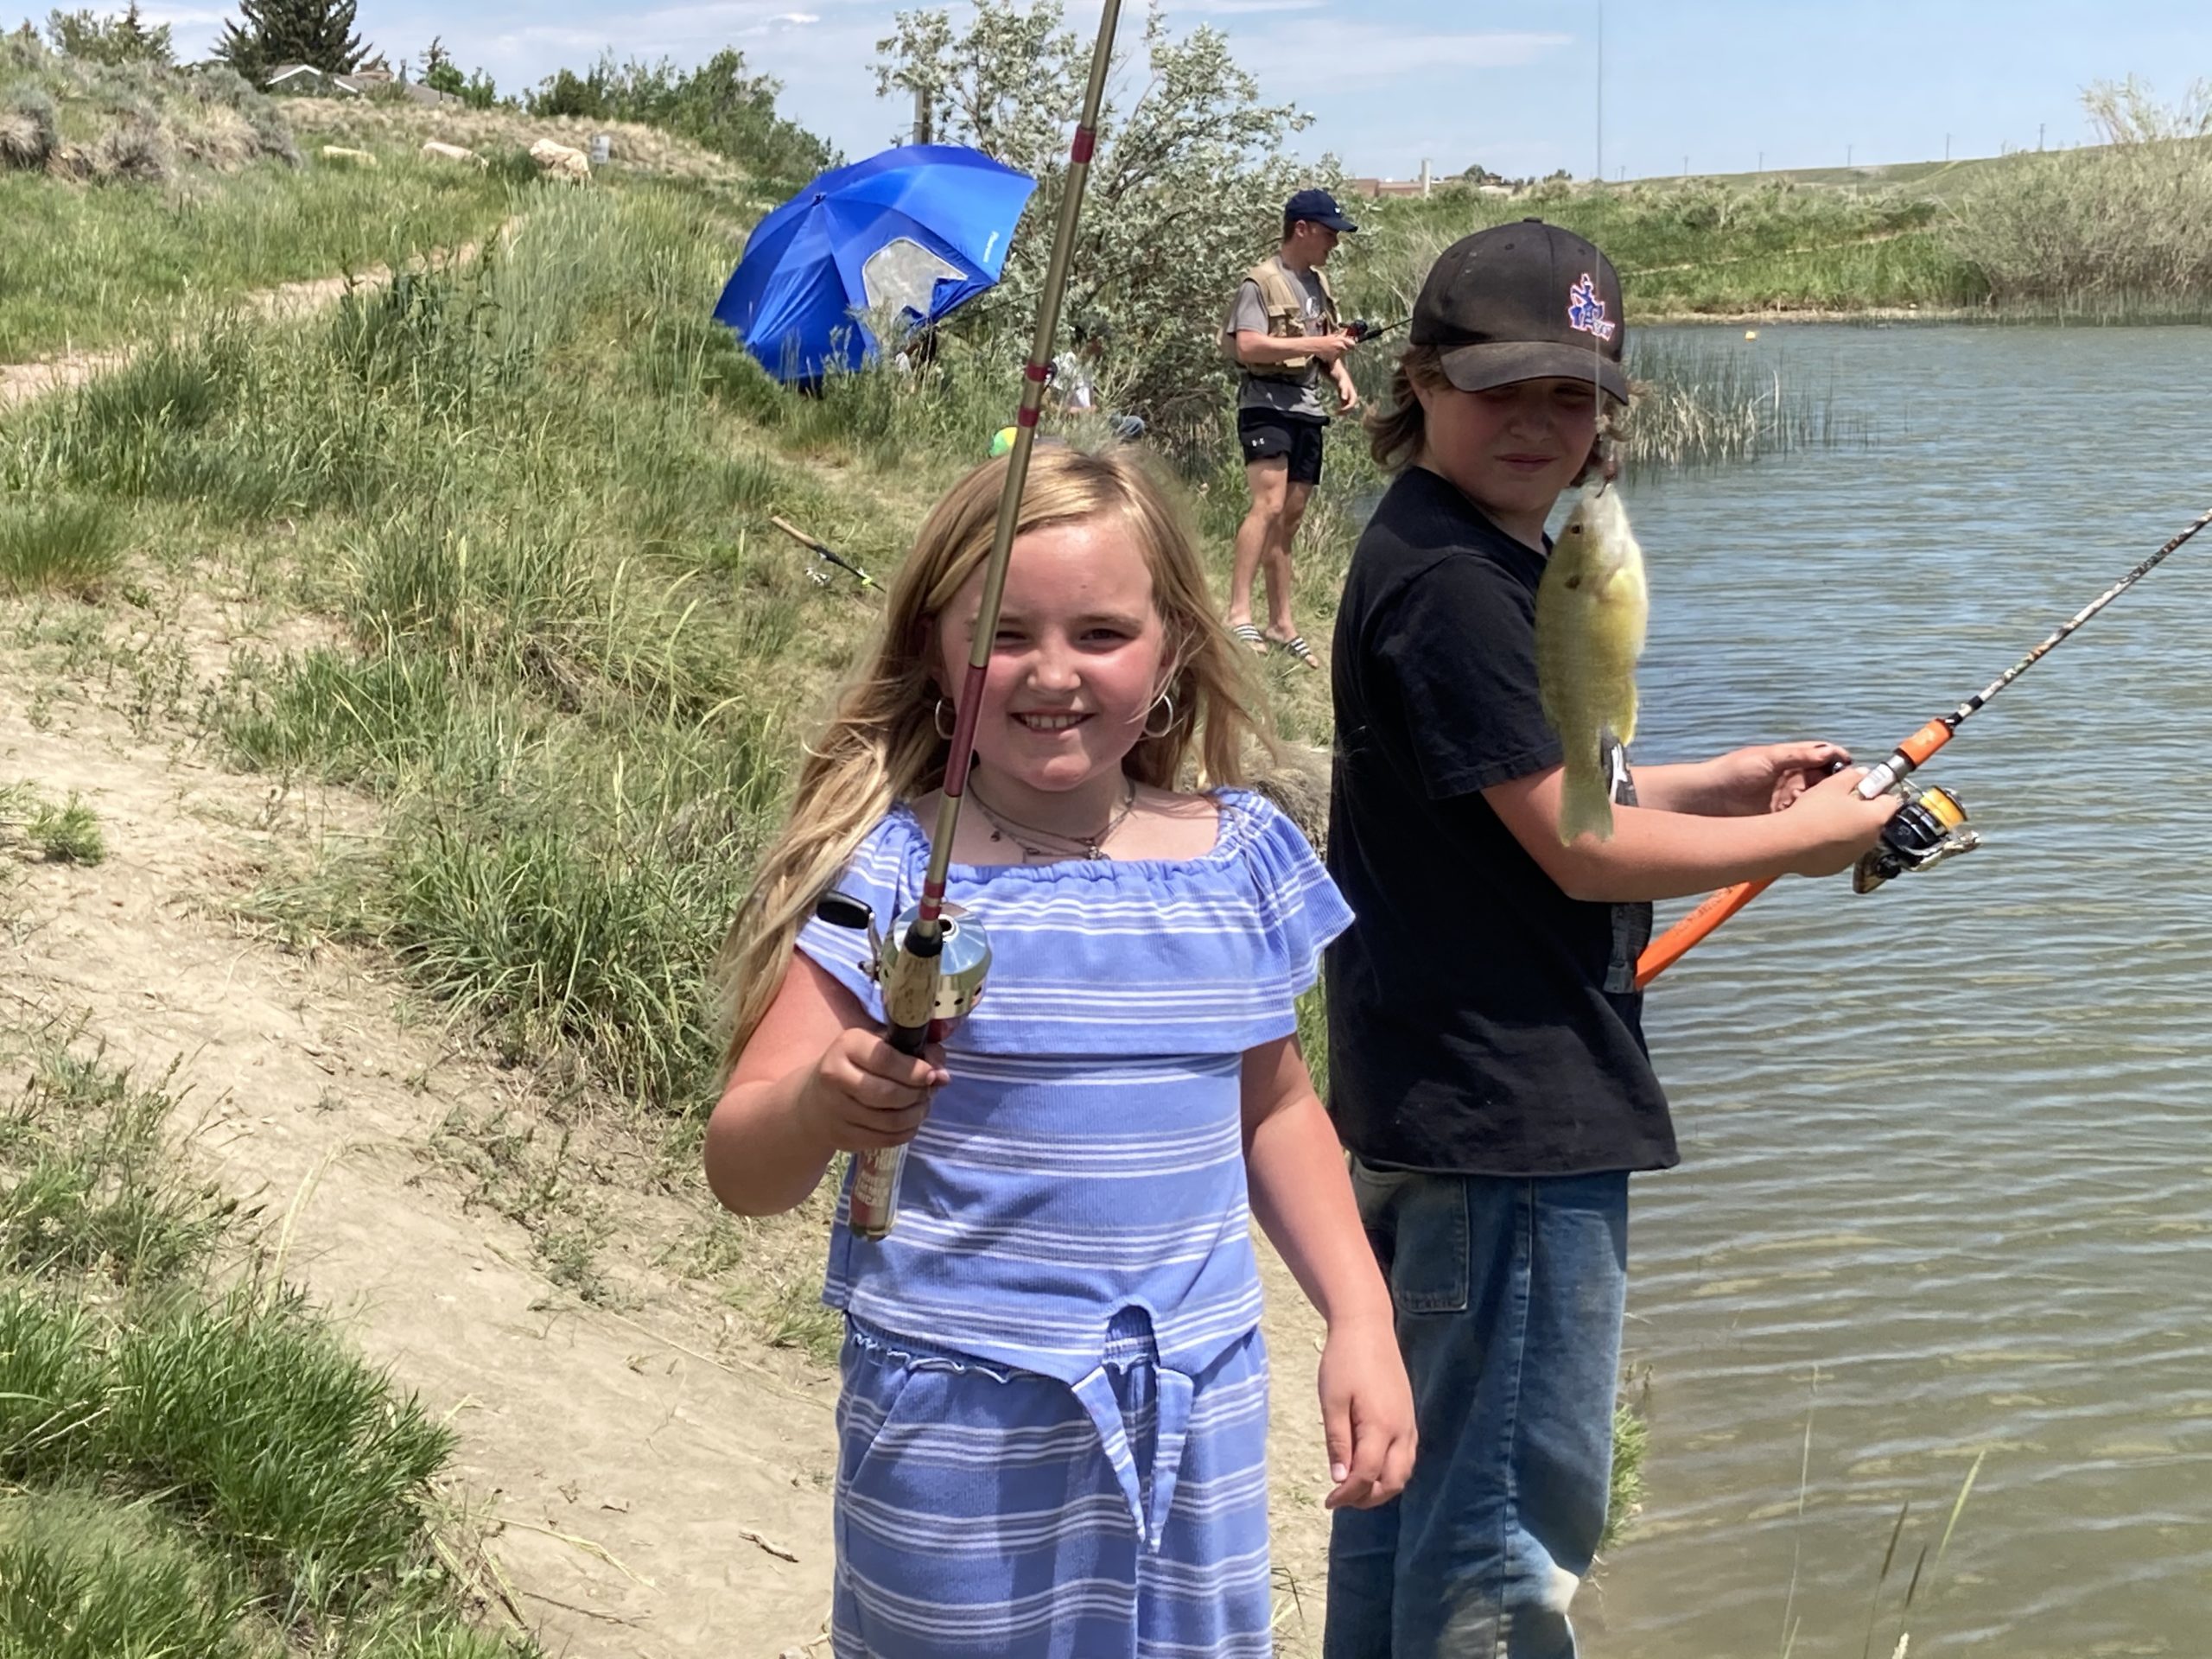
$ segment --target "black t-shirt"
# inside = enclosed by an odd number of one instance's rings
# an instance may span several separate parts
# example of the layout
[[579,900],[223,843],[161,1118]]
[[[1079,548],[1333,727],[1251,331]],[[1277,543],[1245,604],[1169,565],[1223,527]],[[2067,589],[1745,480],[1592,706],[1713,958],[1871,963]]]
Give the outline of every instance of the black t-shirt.
[[[1645,1051],[1633,965],[1651,932],[1650,906],[1579,902],[1564,893],[1514,837],[1479,791],[1559,765],[1562,748],[1541,713],[1535,665],[1534,613],[1543,556],[1497,527],[1446,480],[1414,467],[1393,482],[1357,547],[1336,626],[1332,653],[1336,735],[1327,864],[1358,920],[1327,952],[1331,1112],[1343,1141],[1367,1162],[1426,1170],[1512,1177],[1669,1167],[1678,1160],[1669,1109]],[[1616,754],[1617,799],[1634,799],[1624,762]]]

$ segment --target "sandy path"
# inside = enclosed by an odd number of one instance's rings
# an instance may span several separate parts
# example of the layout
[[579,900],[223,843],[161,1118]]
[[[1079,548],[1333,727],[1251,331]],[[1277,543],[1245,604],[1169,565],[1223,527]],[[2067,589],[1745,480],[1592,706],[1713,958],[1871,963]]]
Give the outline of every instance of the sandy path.
[[[0,665],[0,784],[26,779],[54,798],[78,791],[98,811],[110,854],[99,866],[31,865],[0,906],[20,918],[0,934],[0,1019],[74,1021],[152,1076],[181,1058],[180,1124],[213,1175],[288,1231],[284,1270],[343,1315],[361,1348],[452,1421],[460,1438],[457,1499],[500,1524],[491,1549],[528,1621],[554,1654],[646,1659],[764,1659],[816,1645],[829,1599],[834,1381],[797,1358],[751,1346],[715,1303],[661,1265],[665,1252],[696,1234],[711,1203],[699,1188],[657,1196],[617,1177],[606,1190],[621,1217],[610,1269],[626,1292],[622,1313],[587,1305],[546,1279],[522,1230],[467,1196],[425,1150],[451,1109],[543,1113],[521,1081],[460,1050],[434,1020],[404,1021],[405,990],[378,963],[337,950],[297,955],[232,923],[224,906],[315,836],[371,833],[373,810],[344,791],[281,798],[265,780],[227,772],[175,729],[142,736],[87,696],[49,700],[48,729],[32,724],[29,682]],[[1270,1338],[1275,1357],[1277,1566],[1283,1654],[1318,1651],[1325,1480],[1312,1388],[1319,1327],[1270,1255]],[[192,658],[213,669],[228,656],[221,624],[188,617]]]
[[[642,1656],[774,1655],[817,1634],[827,1604],[832,1387],[801,1367],[740,1352],[712,1357],[728,1333],[709,1307],[677,1290],[630,1314],[587,1307],[543,1278],[520,1229],[461,1197],[423,1150],[454,1103],[519,1104],[512,1082],[393,1018],[394,988],[330,952],[312,962],[242,934],[220,916],[221,900],[252,882],[283,842],[330,828],[362,829],[365,809],[341,798],[289,809],[265,828],[266,785],[132,738],[122,722],[76,705],[40,732],[21,713],[28,699],[0,688],[0,780],[30,779],[52,795],[79,791],[99,813],[110,855],[99,867],[32,865],[8,900],[22,919],[0,938],[0,1012],[11,1024],[74,1020],[152,1076],[181,1057],[182,1113],[198,1154],[227,1188],[291,1219],[285,1270],[344,1315],[362,1348],[451,1419],[460,1435],[461,1498],[505,1524],[492,1549],[551,1653]],[[639,1231],[696,1228],[698,1201],[639,1199]]]
[[[127,346],[70,353],[29,363],[0,365],[0,410],[81,385],[127,364],[138,346]],[[261,321],[284,321],[310,315],[334,303],[352,287],[374,290],[391,281],[391,268],[379,264],[358,273],[302,280],[243,294],[232,302],[245,315]],[[473,263],[482,250],[482,242],[470,242],[455,250],[427,255],[419,264],[429,270]],[[509,219],[497,234],[502,243],[511,243],[523,220],[519,215]]]

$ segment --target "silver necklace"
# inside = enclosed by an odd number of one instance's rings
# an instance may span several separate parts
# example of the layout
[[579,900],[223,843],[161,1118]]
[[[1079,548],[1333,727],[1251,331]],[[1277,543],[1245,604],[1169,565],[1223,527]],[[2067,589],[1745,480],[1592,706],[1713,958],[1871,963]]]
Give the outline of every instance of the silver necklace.
[[[968,794],[994,828],[990,839],[995,842],[1010,842],[1023,853],[1025,863],[1032,860],[1055,861],[1073,857],[1092,860],[1106,859],[1106,844],[1126,820],[1134,808],[1136,792],[1134,780],[1125,779],[1122,801],[1101,830],[1090,836],[1071,836],[1015,821],[993,808],[971,783]],[[1039,846],[1022,838],[1024,834],[1065,844],[1060,847]]]

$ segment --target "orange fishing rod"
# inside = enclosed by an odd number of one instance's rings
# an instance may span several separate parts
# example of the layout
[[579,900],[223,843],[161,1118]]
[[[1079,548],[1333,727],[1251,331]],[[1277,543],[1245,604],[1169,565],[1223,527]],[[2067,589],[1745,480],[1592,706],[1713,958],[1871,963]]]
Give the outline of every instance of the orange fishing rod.
[[[1917,790],[1905,782],[1916,769],[1947,743],[1967,718],[2212,522],[2212,508],[2208,510],[2060,626],[1999,677],[1952,712],[1929,721],[1902,742],[1886,760],[1867,772],[1854,792],[1868,801],[1894,789],[1905,794],[1908,804],[1885,830],[1883,843],[1860,861],[1853,886],[1862,892],[1903,871],[1920,868],[1977,843],[1956,798],[1946,790]],[[1770,879],[1740,884],[1712,894],[1647,946],[1637,963],[1636,987],[1643,988],[1772,884]]]

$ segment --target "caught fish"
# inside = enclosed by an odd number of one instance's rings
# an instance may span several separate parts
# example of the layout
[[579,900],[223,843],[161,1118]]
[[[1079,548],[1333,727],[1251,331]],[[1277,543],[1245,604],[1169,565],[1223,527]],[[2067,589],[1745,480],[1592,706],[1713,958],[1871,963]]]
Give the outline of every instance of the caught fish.
[[1559,830],[1563,844],[1586,832],[1604,841],[1612,835],[1612,741],[1625,747],[1634,735],[1637,703],[1634,671],[1645,639],[1648,600],[1642,553],[1630,529],[1618,490],[1601,485],[1586,488],[1556,538],[1538,588],[1535,617],[1536,662],[1542,710],[1565,747]]

